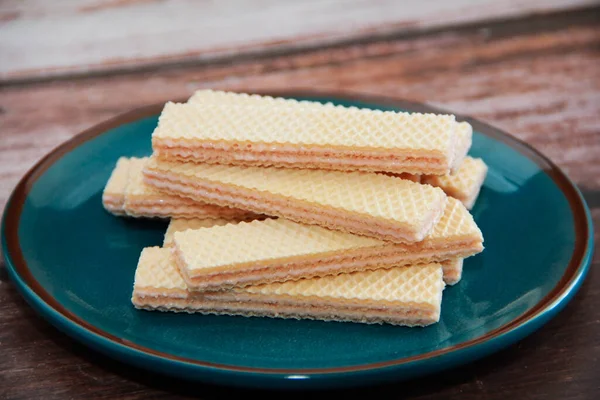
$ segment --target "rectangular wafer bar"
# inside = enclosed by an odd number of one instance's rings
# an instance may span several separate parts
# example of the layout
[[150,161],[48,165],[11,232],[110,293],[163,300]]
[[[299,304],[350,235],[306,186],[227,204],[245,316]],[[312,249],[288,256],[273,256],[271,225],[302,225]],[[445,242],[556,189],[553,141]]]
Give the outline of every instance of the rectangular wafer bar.
[[248,220],[260,217],[253,213],[248,211],[227,207],[223,207],[203,202],[196,202],[188,198],[165,194],[144,183],[142,171],[148,158],[131,158],[121,157],[112,173],[103,193],[103,206],[110,212],[116,215],[123,216],[155,218],[194,218],[211,219]]
[[458,126],[453,115],[413,114],[363,109],[349,109],[341,107],[273,107],[223,104],[179,104],[168,102],[164,108],[152,137],[153,152],[165,160],[186,161],[253,166],[270,166],[296,168],[328,169],[350,171],[366,171],[405,172],[419,174],[445,174],[461,161],[456,158],[457,137],[456,132]]
[[[208,228],[225,225],[233,222],[226,220],[210,220],[188,219],[172,219],[165,234],[163,245],[165,248],[174,246],[173,239],[175,232],[181,232],[189,230],[195,230],[203,228]],[[443,268],[443,274],[444,282],[449,285],[454,285],[461,279],[463,260],[461,257],[440,262]],[[277,246],[281,245],[278,241],[274,241],[272,245]],[[327,262],[327,260],[315,260],[316,263],[321,262]],[[260,282],[268,281],[270,279],[262,280],[261,278]],[[257,229],[253,234],[259,234]],[[235,240],[235,234],[232,240]],[[224,286],[229,285],[226,282]],[[329,250],[335,251],[334,248]],[[254,247],[253,251],[257,251]],[[315,253],[315,257],[319,256]],[[295,277],[291,279],[299,279]],[[232,249],[227,251],[234,251]],[[198,246],[201,248],[204,246]],[[228,242],[233,243],[233,241]]]
[[[317,110],[327,110],[330,112],[338,112],[361,111],[356,107],[346,107],[329,103],[324,104],[319,102],[258,95],[256,94],[239,93],[213,90],[198,90],[194,94],[188,101],[189,104],[210,105],[239,106],[248,106],[272,108],[276,107],[298,108]],[[457,138],[451,164],[451,168],[452,172],[456,171],[462,162],[468,151],[471,145],[472,129],[471,125],[466,122],[461,122],[455,127]],[[410,113],[399,113],[408,115]],[[185,161],[182,156],[180,160]]]
[[479,158],[466,157],[457,172],[453,174],[441,176],[422,176],[422,182],[441,188],[449,196],[459,199],[468,209],[472,208],[478,196],[486,176],[488,168],[486,164]]
[[[271,108],[280,107],[309,109],[316,110],[326,110],[330,112],[336,112],[340,113],[354,111],[354,112],[362,110],[356,107],[346,107],[329,103],[324,104],[316,101],[298,100],[278,97],[264,96],[253,94],[230,92],[204,89],[196,91],[192,97],[188,100],[188,104],[209,105],[240,106],[249,106]],[[456,171],[462,162],[468,151],[471,145],[472,129],[471,125],[466,122],[460,122],[455,128],[457,140],[452,158],[451,167],[452,172]],[[408,113],[400,112],[399,114],[411,115]],[[184,161],[183,156],[179,160]]]
[[155,247],[143,249],[136,271],[132,300],[134,306],[141,309],[209,314],[216,314],[322,320],[329,321],[347,321],[365,323],[387,323],[396,325],[425,326],[439,321],[442,296],[444,285],[441,265],[435,263],[404,268],[383,269],[287,282],[268,284],[215,292],[190,292],[178,272],[170,250]]
[[324,226],[335,229],[397,242],[413,242],[422,240],[441,216],[447,197],[441,189],[383,175],[371,173],[228,166],[204,164],[164,162],[152,157],[144,170],[145,182],[167,193],[224,206],[236,207],[259,213],[282,217],[304,223]]
[[176,260],[183,277],[191,290],[216,290],[230,287],[319,276],[377,268],[383,268],[467,257],[483,251],[483,237],[469,212],[458,200],[449,198],[442,218],[429,235],[421,242],[406,244],[398,244],[310,225],[301,224],[283,219],[258,221],[175,232],[172,241]]

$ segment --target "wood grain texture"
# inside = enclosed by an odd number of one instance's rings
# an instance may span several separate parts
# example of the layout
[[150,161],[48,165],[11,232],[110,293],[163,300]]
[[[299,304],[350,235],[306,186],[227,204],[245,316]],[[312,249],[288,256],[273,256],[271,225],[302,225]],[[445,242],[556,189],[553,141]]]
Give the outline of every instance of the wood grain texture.
[[470,0],[436,1],[409,0],[400,2],[393,0],[325,0],[291,1],[269,0],[223,1],[91,0],[78,1],[72,0],[53,1],[28,0],[24,1],[3,1],[0,6],[0,80],[20,79],[68,74],[150,67],[189,61],[203,61],[271,50],[296,49],[355,39],[367,35],[384,35],[489,19],[507,18],[580,7],[595,4],[595,0],[482,0],[475,2]]
[[[208,65],[192,65],[126,74],[119,74],[18,85],[6,85],[0,92],[0,210],[18,179],[38,159],[55,146],[84,129],[134,107],[188,96],[199,87],[250,89],[298,87],[359,91],[397,96],[430,103],[458,112],[473,115],[512,133],[537,147],[566,170],[581,188],[592,211],[597,248],[600,241],[600,75],[600,48],[599,9],[585,11],[434,32],[424,35],[391,37],[280,55],[261,55],[232,63],[225,61]],[[389,393],[413,399],[524,399],[590,399],[600,391],[600,258],[596,255],[586,282],[569,306],[538,332],[502,352],[469,365],[429,377],[399,384],[351,391],[365,397]],[[181,382],[127,366],[94,352],[62,334],[35,314],[8,280],[6,268],[0,267],[0,399],[114,398],[135,399],[158,398],[224,398],[247,396],[249,392]],[[285,393],[286,398],[303,397],[307,394]],[[266,398],[283,396],[277,393],[259,393]],[[348,391],[325,394],[348,396]]]
[[416,38],[378,41],[299,53],[285,56],[265,57],[232,64],[176,68],[163,71],[69,80],[38,84],[5,87],[0,94],[0,159],[2,163],[0,174],[0,210],[4,206],[11,189],[30,166],[52,148],[86,128],[132,108],[189,96],[195,89],[208,87],[253,90],[264,88],[315,87],[321,89],[350,90],[389,95],[431,103],[455,112],[471,115],[504,129],[535,146],[557,163],[580,185],[596,189],[600,187],[600,146],[598,117],[600,112],[600,31],[598,27],[598,10],[572,14],[565,21],[561,15],[540,20],[491,25],[484,28],[445,31]]

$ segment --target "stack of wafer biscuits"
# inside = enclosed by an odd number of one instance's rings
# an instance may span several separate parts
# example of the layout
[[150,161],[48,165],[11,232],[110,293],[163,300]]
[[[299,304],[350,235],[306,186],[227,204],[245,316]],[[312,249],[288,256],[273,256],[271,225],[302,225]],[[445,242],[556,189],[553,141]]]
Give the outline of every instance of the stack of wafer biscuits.
[[166,103],[152,138],[153,153],[149,158],[119,158],[102,194],[105,209],[117,216],[171,219],[161,247],[143,248],[135,273],[132,303],[139,309],[181,312],[423,326],[439,321],[444,287],[460,282],[464,259],[483,251],[483,235],[468,210],[473,207],[488,170],[483,160],[467,157],[473,131],[468,123],[456,121],[453,115],[420,114],[370,110],[264,96],[205,90],[197,91],[186,104]]

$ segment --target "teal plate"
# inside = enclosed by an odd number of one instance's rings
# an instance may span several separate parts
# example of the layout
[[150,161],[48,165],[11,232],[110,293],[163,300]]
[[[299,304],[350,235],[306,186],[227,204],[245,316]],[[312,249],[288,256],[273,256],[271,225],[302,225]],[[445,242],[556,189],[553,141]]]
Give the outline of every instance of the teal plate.
[[[579,191],[554,164],[526,144],[485,124],[466,118],[475,128],[474,140],[470,155],[483,158],[489,166],[489,173],[473,214],[485,237],[486,251],[465,261],[463,281],[445,290],[440,323],[424,328],[412,328],[346,323],[178,314],[138,311],[130,303],[135,266],[142,247],[161,245],[165,222],[117,218],[104,211],[101,204],[101,192],[118,157],[150,155],[150,140],[161,105],[133,111],[86,131],[53,151],[36,165],[17,186],[6,207],[2,227],[2,246],[9,274],[27,301],[59,329],[93,348],[133,365],[188,379],[232,385],[262,387],[337,387],[406,379],[465,363],[506,347],[543,325],[571,299],[584,279],[591,259],[593,234],[589,211]],[[440,112],[429,107],[393,99],[299,92],[277,94],[362,107],[398,110]]]

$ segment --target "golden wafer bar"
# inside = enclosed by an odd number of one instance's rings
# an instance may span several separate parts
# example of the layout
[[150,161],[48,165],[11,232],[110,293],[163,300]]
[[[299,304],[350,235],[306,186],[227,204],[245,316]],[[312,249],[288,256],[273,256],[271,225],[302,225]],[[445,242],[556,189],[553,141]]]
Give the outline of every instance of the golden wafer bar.
[[[199,90],[188,100],[188,104],[209,105],[240,106],[248,106],[272,108],[276,107],[299,108],[318,110],[330,110],[330,112],[360,112],[361,109],[354,107],[346,107],[329,103],[324,104],[319,102],[258,95],[254,94],[239,93],[213,90]],[[472,128],[468,122],[461,122],[455,127],[457,138],[451,164],[451,172],[456,171],[470,148],[472,139]],[[180,160],[185,162],[184,157],[177,157]],[[408,115],[410,113],[399,113]]]
[[424,241],[407,244],[398,244],[310,225],[300,224],[284,219],[257,221],[219,226],[195,230],[185,230],[174,233],[172,244],[177,263],[184,279],[191,290],[214,290],[254,284],[330,275],[339,273],[440,261],[471,256],[483,250],[483,236],[470,214],[457,199],[448,199],[448,203],[440,221]]
[[[175,232],[180,232],[190,230],[195,230],[203,228],[208,228],[225,225],[229,223],[238,223],[225,220],[209,220],[187,219],[172,219],[165,234],[164,238],[163,247],[170,247],[174,245],[173,238]],[[449,285],[455,285],[461,278],[463,261],[462,257],[444,261],[442,262],[444,282]]]
[[[356,107],[346,107],[329,103],[324,104],[316,101],[311,101],[291,99],[279,97],[264,96],[253,94],[230,92],[214,90],[198,90],[187,102],[191,104],[217,104],[229,106],[259,106],[271,108],[276,107],[308,108],[316,110],[325,109],[336,109],[339,111],[361,111]],[[472,128],[469,123],[465,122],[457,123],[456,132],[458,136],[452,163],[452,170],[454,171],[459,167],[467,153],[471,145],[472,135]]]
[[138,309],[210,314],[254,316],[368,323],[384,323],[411,326],[426,326],[439,321],[442,296],[444,285],[441,265],[436,263],[400,268],[361,272],[287,282],[268,284],[215,292],[190,292],[177,269],[170,250],[155,247],[143,249],[136,271],[132,302]]
[[459,199],[469,210],[473,207],[485,180],[487,174],[488,168],[484,161],[478,158],[466,157],[459,169],[453,174],[441,176],[425,176],[422,178],[423,182],[440,188],[449,196]]
[[196,201],[212,203],[290,219],[299,222],[324,226],[335,229],[397,242],[413,242],[422,240],[440,218],[446,201],[446,196],[441,189],[379,174],[331,171],[228,166],[204,164],[164,162],[152,157],[144,170],[145,182],[166,193],[190,198]]
[[453,115],[426,114],[319,106],[271,107],[248,105],[233,105],[220,103],[178,104],[168,102],[164,108],[152,137],[153,150],[157,156],[166,160],[253,166],[271,166],[293,168],[327,169],[349,171],[364,171],[405,172],[417,174],[444,174],[449,172],[455,163],[458,140],[456,133],[458,125]]

